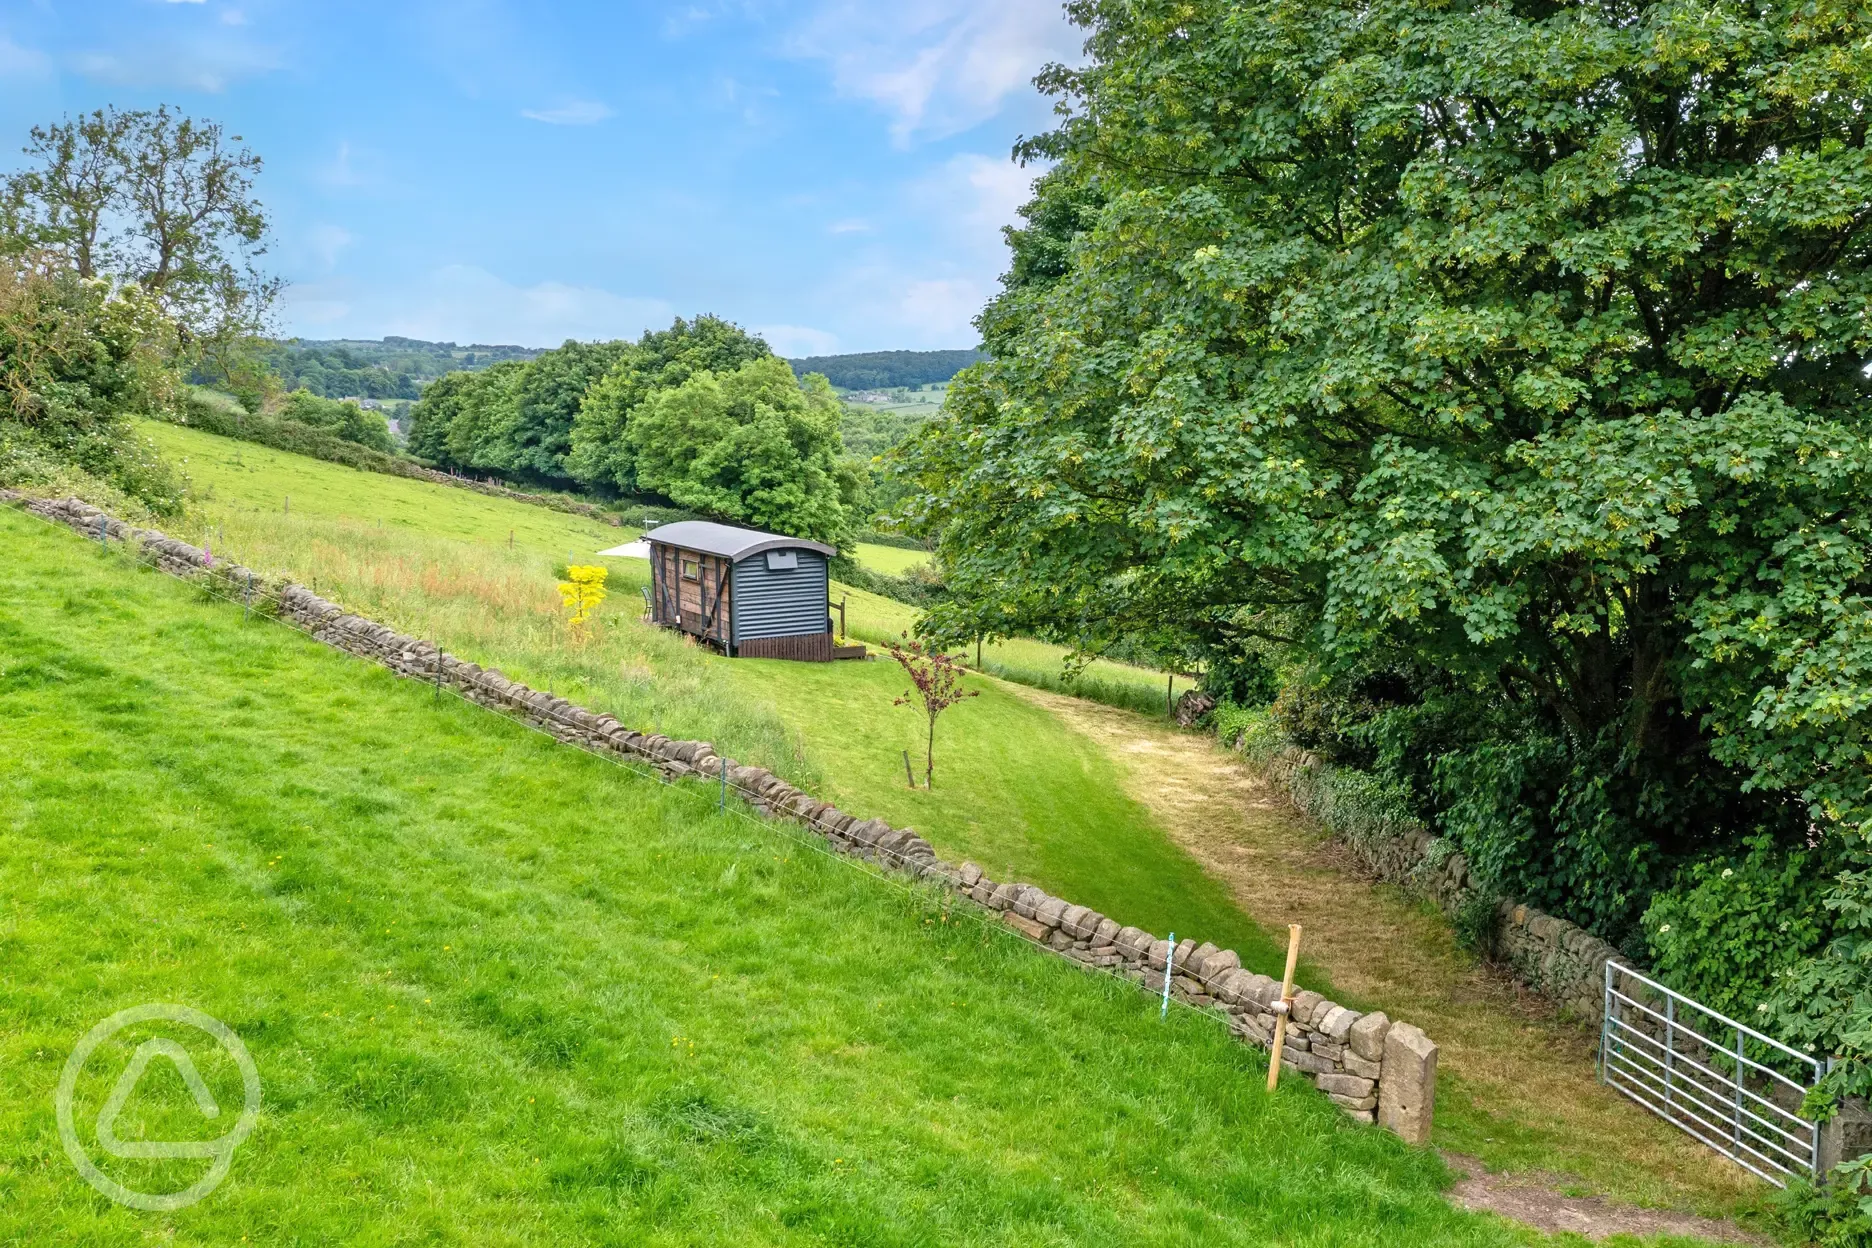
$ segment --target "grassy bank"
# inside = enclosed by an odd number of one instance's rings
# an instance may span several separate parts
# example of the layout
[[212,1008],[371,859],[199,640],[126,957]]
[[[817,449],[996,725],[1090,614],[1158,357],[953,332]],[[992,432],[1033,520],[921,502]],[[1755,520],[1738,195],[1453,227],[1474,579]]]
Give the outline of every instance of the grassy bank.
[[[0,934],[9,991],[0,996],[0,1242],[40,1243],[863,1244],[1504,1244],[1523,1237],[1445,1205],[1437,1159],[1349,1122],[1308,1088],[1260,1092],[1256,1059],[1208,1020],[1179,1010],[1166,1023],[1134,988],[1076,971],[740,818],[713,816],[707,793],[659,785],[355,661],[16,513],[0,512],[0,757],[0,836]],[[106,1014],[145,1001],[183,1001],[228,1022],[251,1050],[265,1089],[261,1122],[216,1194],[179,1213],[136,1214],[98,1199],[63,1158],[51,1112],[52,1089],[74,1040]],[[202,1125],[179,1080],[149,1081],[127,1117],[151,1138],[190,1138]],[[110,1161],[116,1176],[161,1191],[186,1185],[200,1161]],[[139,1032],[97,1053],[78,1089],[81,1107],[101,1102]],[[226,1069],[203,1070],[224,1105],[240,1099]]]
[[761,763],[850,808],[916,827],[947,855],[1030,881],[1159,933],[1173,930],[1237,948],[1246,962],[1277,972],[1279,951],[1187,854],[1171,844],[1145,811],[1111,785],[1102,752],[1047,713],[992,683],[944,717],[935,790],[913,792],[904,784],[903,751],[922,756],[921,717],[893,702],[907,684],[890,660],[824,666],[723,658],[639,621],[647,563],[610,559],[612,593],[588,642],[568,638],[553,584],[553,566],[623,540],[619,530],[580,518],[416,481],[379,476],[173,427],[155,428],[169,454],[185,459],[201,503],[191,522],[170,526],[179,536],[216,545],[254,567],[285,572],[356,609],[634,724],[679,736],[705,738],[737,758]]
[[883,574],[901,577],[915,567],[930,562],[928,552],[871,543],[859,542],[853,548],[854,557],[863,565]]
[[[597,552],[641,536],[641,527],[612,527],[594,519],[517,505],[511,501],[379,474],[357,475],[303,456],[152,420],[141,429],[187,473],[201,501],[212,511],[224,501],[233,508],[288,517],[294,505],[321,515],[383,525],[387,531],[444,536],[490,546],[509,541],[565,559],[593,562]],[[1018,638],[990,644],[983,651],[981,669],[1000,678],[1148,713],[1164,710],[1166,674],[1106,660],[1093,661],[1074,682],[1062,679],[1065,647]],[[848,632],[855,638],[881,645],[914,628],[916,607],[835,582],[832,598],[846,597]],[[866,565],[893,576],[927,555],[863,542],[856,555]],[[612,561],[613,576],[636,587],[648,584],[647,568],[635,561]],[[1177,677],[1176,694],[1193,687],[1191,678]]]

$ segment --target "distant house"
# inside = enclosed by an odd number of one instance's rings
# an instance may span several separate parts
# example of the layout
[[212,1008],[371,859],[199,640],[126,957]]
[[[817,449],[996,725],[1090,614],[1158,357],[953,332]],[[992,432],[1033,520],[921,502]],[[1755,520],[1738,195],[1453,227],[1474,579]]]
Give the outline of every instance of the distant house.
[[837,549],[807,540],[703,521],[684,521],[661,526],[645,534],[652,571],[650,602],[652,621],[715,645],[731,656],[825,661],[863,655],[863,647],[835,647],[829,604],[829,559]]

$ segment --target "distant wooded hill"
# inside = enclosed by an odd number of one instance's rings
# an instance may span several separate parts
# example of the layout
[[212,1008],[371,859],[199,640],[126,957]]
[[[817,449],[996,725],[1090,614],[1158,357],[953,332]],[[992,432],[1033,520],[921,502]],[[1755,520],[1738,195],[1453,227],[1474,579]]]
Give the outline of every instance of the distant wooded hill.
[[[506,360],[533,360],[545,350],[505,344],[460,344],[391,336],[378,340],[322,340],[292,339],[274,344],[265,351],[267,362],[289,391],[301,388],[326,398],[417,399],[423,385],[453,371],[476,371]],[[821,373],[835,386],[845,389],[878,389],[946,382],[962,369],[986,357],[980,350],[907,351],[903,350],[808,357],[789,361],[796,374]]]
[[417,399],[422,385],[452,371],[477,370],[505,360],[530,360],[541,354],[541,349],[517,346],[426,341],[392,335],[379,340],[289,340],[272,345],[265,353],[269,365],[289,390],[303,388],[324,398],[361,397],[384,399]]
[[872,389],[921,385],[949,381],[957,372],[987,357],[981,350],[953,350],[919,351],[899,350],[800,358],[788,361],[796,374],[821,373],[835,386],[846,389]]

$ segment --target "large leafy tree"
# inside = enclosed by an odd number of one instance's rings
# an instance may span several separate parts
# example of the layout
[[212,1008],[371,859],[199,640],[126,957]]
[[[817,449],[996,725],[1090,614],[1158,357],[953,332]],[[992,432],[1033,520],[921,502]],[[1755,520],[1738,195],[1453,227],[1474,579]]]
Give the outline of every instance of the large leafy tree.
[[572,429],[568,470],[577,480],[633,493],[638,489],[634,445],[627,432],[632,415],[656,391],[677,387],[701,371],[725,374],[752,360],[768,357],[773,353],[763,339],[722,318],[704,314],[689,322],[677,317],[669,329],[645,333],[585,396]]
[[524,365],[516,380],[511,403],[488,434],[478,466],[496,468],[506,473],[558,480],[570,480],[566,457],[571,448],[572,426],[588,390],[633,349],[625,342],[584,343],[569,339],[558,349],[546,352]]
[[409,450],[417,456],[457,469],[475,468],[507,471],[512,467],[513,429],[517,426],[516,395],[526,374],[526,362],[507,360],[480,371],[458,371],[444,375],[426,387],[421,400],[413,406]]
[[253,188],[262,160],[218,123],[190,118],[165,107],[149,110],[104,109],[31,130],[26,165],[0,182],[5,245],[16,254],[56,255],[81,278],[104,277],[137,284],[155,298],[181,331],[183,345],[202,363],[232,376],[238,373],[266,323],[281,284],[259,268],[266,251],[267,218]]
[[840,463],[839,401],[822,375],[811,375],[800,385],[786,361],[769,355],[720,374],[703,369],[675,388],[659,390],[636,409],[628,429],[639,484],[685,507],[783,533],[836,544],[848,528],[848,503],[857,481]]
[[[1868,575],[1872,199],[1872,17],[1844,3],[1257,3],[1080,0],[1068,9],[1089,31],[1085,65],[1045,72],[1061,124],[1020,151],[1057,162],[1013,237],[1017,268],[978,322],[992,357],[955,385],[947,412],[910,451],[958,600],[934,625],[961,634],[1039,628],[1087,642],[1168,626],[1219,650],[1272,642],[1334,671],[1393,671],[1535,726],[1541,750],[1453,759],[1444,779],[1517,786],[1535,754],[1568,779],[1525,815],[1521,850],[1554,863],[1557,896],[1647,854],[1633,828],[1677,853],[1751,828],[1858,835],[1872,829],[1868,758],[1872,620]],[[1529,803],[1468,793],[1470,815]]]

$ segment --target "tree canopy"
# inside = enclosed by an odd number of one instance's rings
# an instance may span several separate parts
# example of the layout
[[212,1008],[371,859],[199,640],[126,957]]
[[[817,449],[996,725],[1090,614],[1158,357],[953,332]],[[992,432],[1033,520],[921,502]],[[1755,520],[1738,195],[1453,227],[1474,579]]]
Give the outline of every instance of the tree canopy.
[[931,622],[954,635],[1033,629],[1096,646],[1125,634],[1173,627],[1218,659],[1269,652],[1363,704],[1362,744],[1414,773],[1439,825],[1517,894],[1625,937],[1676,861],[1758,832],[1792,845],[1815,829],[1856,840],[1872,829],[1872,601],[1870,597],[1872,246],[1872,23],[1859,9],[1824,2],[1797,10],[1730,4],[1190,4],[1165,0],[1077,0],[1068,11],[1088,29],[1087,63],[1045,71],[1061,122],[1019,153],[1057,161],[1011,236],[1016,266],[978,322],[990,359],[956,380],[947,410],[908,451],[956,600]]
[[948,381],[958,372],[983,358],[982,351],[970,349],[921,351],[899,350],[807,357],[788,361],[798,375],[817,373],[825,376],[832,385],[848,389],[911,387]]
[[396,450],[386,421],[381,413],[362,409],[356,402],[326,399],[302,388],[286,394],[278,406],[276,415],[332,434],[342,439],[388,454]]
[[217,123],[189,118],[164,106],[151,111],[106,109],[33,129],[25,152],[30,164],[0,182],[0,213],[4,214],[4,237],[11,252],[52,254],[81,278],[108,277],[136,283],[156,298],[187,339],[220,346],[261,333],[280,284],[257,267],[266,250],[267,218],[252,189],[263,162]]
[[413,411],[408,449],[417,456],[450,466],[585,484],[603,490],[660,495],[685,508],[836,544],[853,522],[864,490],[859,471],[846,461],[840,438],[841,405],[823,376],[800,381],[760,338],[723,319],[704,315],[628,342],[570,343],[525,362],[504,361],[478,372],[452,371],[429,385]]
[[482,369],[502,360],[529,360],[544,353],[539,349],[505,345],[471,344],[464,347],[451,342],[431,342],[390,335],[380,340],[290,340],[268,344],[261,355],[287,391],[302,388],[325,398],[417,399],[423,385],[453,371]]
[[813,375],[802,387],[785,361],[768,355],[724,372],[699,370],[680,385],[654,392],[632,415],[628,430],[639,484],[687,508],[795,536],[836,544],[848,527],[847,507],[857,486],[853,474],[840,466],[839,403],[824,377]]
[[250,376],[251,349],[280,285],[258,267],[266,251],[266,217],[252,190],[261,160],[216,124],[164,109],[102,110],[31,130],[23,166],[0,181],[0,484],[82,489],[108,503],[116,490],[161,513],[180,507],[180,483],[131,427],[131,416],[176,414],[183,403],[182,377],[190,367],[208,367],[226,380]]
[[678,317],[668,330],[645,333],[589,393],[580,407],[571,434],[572,452],[567,461],[570,474],[582,482],[614,487],[628,493],[638,488],[634,441],[627,435],[632,413],[656,391],[679,386],[701,370],[724,374],[749,361],[772,356],[764,340],[721,318],[702,314],[690,322]]

